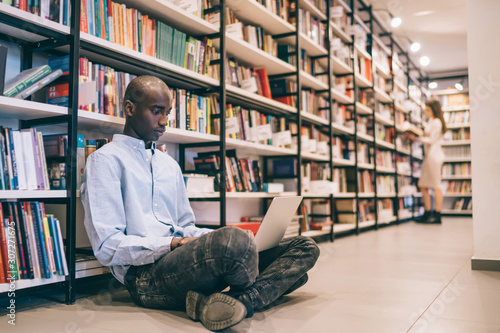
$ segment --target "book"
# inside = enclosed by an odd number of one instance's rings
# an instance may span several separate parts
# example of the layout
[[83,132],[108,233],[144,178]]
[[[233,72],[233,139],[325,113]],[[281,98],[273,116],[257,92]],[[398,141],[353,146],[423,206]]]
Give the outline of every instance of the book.
[[24,99],[30,96],[36,92],[49,84],[53,81],[60,77],[63,73],[61,69],[57,69],[33,84],[19,93],[13,96],[14,98],[23,99]]
[[4,92],[5,79],[5,75],[7,60],[8,48],[2,45],[0,45],[0,92]]
[[20,73],[6,82],[4,89],[4,96],[11,97],[19,93],[51,72],[51,66],[45,65],[26,70]]

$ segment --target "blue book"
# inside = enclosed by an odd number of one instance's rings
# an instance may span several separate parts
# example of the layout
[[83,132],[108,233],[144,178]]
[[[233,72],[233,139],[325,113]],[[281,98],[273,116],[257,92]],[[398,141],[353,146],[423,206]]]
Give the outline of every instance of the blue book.
[[[97,37],[101,37],[100,12],[100,1],[98,0],[94,0],[94,14],[95,30],[95,34],[93,34]],[[91,1],[93,0],[89,0]]]
[[52,242],[52,246],[54,251],[54,257],[56,266],[56,270],[58,275],[64,275],[62,261],[61,256],[61,252],[59,246],[59,239],[56,225],[54,224],[56,223],[53,215],[49,214],[51,215],[47,215],[48,224],[51,235]]
[[12,129],[10,128],[6,128],[5,130],[6,136],[8,153],[10,156],[10,161],[12,169],[11,189],[14,190],[19,190],[18,176],[17,169],[17,163],[13,140]]
[[107,2],[106,0],[102,0],[103,2],[104,17],[105,25],[105,30],[104,32],[105,38],[108,42],[110,39],[109,31],[108,14]]
[[94,35],[94,22],[93,5],[92,6],[93,0],[87,0],[86,2],[86,6],[88,26],[88,32],[90,35]]
[[57,69],[61,69],[63,73],[63,75],[68,75],[70,70],[70,57],[71,56],[68,55],[59,57],[49,59],[48,64],[52,70],[52,71],[56,71]]
[[40,208],[39,202],[30,202],[31,211],[33,219],[33,223],[35,231],[35,236],[37,244],[37,248],[39,256],[39,260],[41,275],[44,278],[49,278],[51,277],[49,261],[48,253],[45,241],[45,237],[42,218]]
[[273,160],[273,176],[284,177],[289,177],[296,176],[297,172],[296,166],[295,159],[275,159],[277,160]]

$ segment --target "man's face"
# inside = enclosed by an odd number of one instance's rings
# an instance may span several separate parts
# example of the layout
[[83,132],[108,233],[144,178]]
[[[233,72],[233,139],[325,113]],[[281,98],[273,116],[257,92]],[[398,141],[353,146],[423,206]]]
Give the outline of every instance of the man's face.
[[146,88],[143,94],[133,99],[136,101],[126,101],[124,106],[133,132],[131,135],[146,142],[153,141],[157,141],[163,134],[168,120],[168,116],[171,110],[172,104],[172,100],[171,95],[167,88],[157,85],[152,85]]

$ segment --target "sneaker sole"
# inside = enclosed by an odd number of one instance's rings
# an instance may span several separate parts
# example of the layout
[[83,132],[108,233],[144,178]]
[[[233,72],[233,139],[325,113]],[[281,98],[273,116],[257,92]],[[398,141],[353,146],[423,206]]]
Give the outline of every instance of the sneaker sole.
[[[237,324],[246,317],[246,307],[239,301],[227,295],[220,293],[214,293],[209,296],[205,296],[199,293],[193,291],[189,291],[186,297],[186,312],[189,317],[196,321],[201,321],[206,328],[212,331],[222,330]],[[224,313],[224,307],[229,307],[233,309],[232,315],[219,319],[221,320],[215,319],[217,311]]]

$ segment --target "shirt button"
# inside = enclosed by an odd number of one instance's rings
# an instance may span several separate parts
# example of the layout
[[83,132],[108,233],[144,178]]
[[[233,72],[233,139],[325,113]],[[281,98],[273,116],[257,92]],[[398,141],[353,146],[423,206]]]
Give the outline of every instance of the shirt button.
[[159,205],[155,203],[154,205],[157,206]]
[[136,147],[138,146],[134,146],[134,149],[138,148]]

